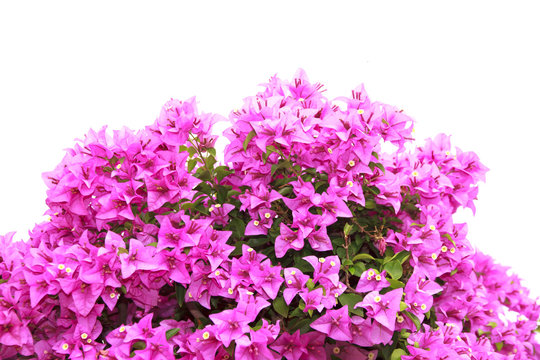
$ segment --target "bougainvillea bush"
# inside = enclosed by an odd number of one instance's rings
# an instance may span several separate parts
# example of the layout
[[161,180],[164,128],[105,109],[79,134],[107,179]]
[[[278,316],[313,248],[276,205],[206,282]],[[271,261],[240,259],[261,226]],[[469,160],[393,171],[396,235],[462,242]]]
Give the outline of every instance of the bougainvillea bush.
[[[486,255],[475,250],[467,239],[467,224],[454,223],[452,216],[460,208],[474,209],[478,183],[487,171],[474,153],[452,148],[449,137],[441,134],[419,146],[412,141],[412,119],[397,108],[370,100],[363,87],[356,88],[350,98],[325,99],[321,84],[311,83],[301,70],[290,83],[273,76],[260,93],[245,99],[242,108],[231,112],[228,120],[218,115],[199,113],[194,99],[167,101],[155,122],[143,130],[93,131],[68,151],[57,168],[42,175],[47,185],[48,221],[35,226],[26,242],[13,242],[13,232],[0,238],[0,359],[274,359],[301,360],[332,359],[538,359],[540,347],[534,338],[540,307],[518,280]],[[223,163],[217,161],[212,125],[219,121],[230,121]]]

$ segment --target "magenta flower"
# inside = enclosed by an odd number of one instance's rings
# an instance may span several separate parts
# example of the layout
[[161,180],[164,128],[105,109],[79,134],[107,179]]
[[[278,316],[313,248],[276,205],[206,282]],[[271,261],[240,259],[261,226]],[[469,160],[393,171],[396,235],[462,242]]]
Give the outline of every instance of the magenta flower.
[[285,332],[275,341],[270,345],[271,348],[279,353],[280,356],[284,357],[288,360],[298,360],[304,355],[308,355],[307,344],[307,339],[301,336],[298,329],[294,334],[290,334]]
[[125,279],[130,277],[136,270],[153,270],[164,269],[163,265],[156,264],[154,256],[156,251],[155,247],[145,246],[138,239],[130,239],[129,249],[128,253],[121,253],[119,256],[121,264],[122,277]]
[[216,338],[222,342],[227,348],[231,342],[240,339],[243,335],[249,331],[249,325],[250,320],[247,316],[235,309],[225,310],[219,313],[210,315],[210,319],[216,324]]
[[312,331],[302,335],[302,339],[307,343],[306,347],[308,351],[307,354],[303,354],[301,357],[302,360],[323,360],[327,359],[326,355],[325,346],[325,335],[317,331]]
[[337,286],[339,282],[339,272],[341,264],[338,256],[329,256],[325,258],[318,258],[314,256],[309,256],[302,258],[311,264],[314,269],[313,281],[316,282],[323,278],[329,280],[333,285]]
[[305,304],[304,312],[311,310],[317,310],[317,312],[321,312],[326,306],[322,303],[323,295],[323,288],[317,288],[308,292],[301,292],[300,295]]
[[256,267],[250,272],[250,276],[255,286],[261,288],[266,295],[271,299],[275,299],[282,284],[285,280],[280,276],[281,270],[281,266],[271,266],[270,260],[266,260],[261,263],[260,267]]
[[304,247],[304,240],[299,233],[292,230],[285,224],[281,223],[280,226],[280,235],[276,237],[275,242],[275,252],[277,257],[281,259],[289,249],[300,250]]
[[314,329],[326,335],[335,340],[349,341],[353,339],[349,328],[351,321],[348,312],[348,306],[346,305],[338,310],[327,310],[326,314],[313,322],[310,326]]
[[15,311],[11,310],[2,310],[0,313],[0,344],[7,346],[24,346],[32,343],[32,336],[29,330],[25,325],[18,317]]
[[73,298],[74,305],[78,312],[82,316],[87,316],[93,309],[96,304],[96,302],[101,295],[104,288],[103,284],[92,284],[80,283],[80,285],[73,290],[71,294]]
[[382,295],[377,291],[373,291],[367,294],[361,302],[355,305],[355,308],[359,307],[363,307],[367,310],[366,314],[374,319],[378,323],[392,332],[394,331],[397,312],[400,310],[400,304],[403,292],[403,289],[399,288]]
[[268,340],[263,336],[259,336],[252,330],[250,331],[251,339],[245,335],[236,340],[235,358],[239,359],[254,360],[264,359],[265,360],[276,360],[279,358],[276,352],[271,351],[268,345]]
[[383,271],[380,273],[374,269],[368,269],[362,274],[358,283],[356,287],[356,291],[361,292],[379,291],[389,286],[390,285],[386,277],[386,271]]
[[[372,320],[369,318],[365,319],[359,316],[352,316],[351,319],[351,325],[352,343],[361,346],[371,346],[375,344],[381,343],[380,334],[375,333],[373,334]],[[388,331],[389,335],[393,335],[393,332]],[[374,338],[374,340],[371,339]]]
[[254,218],[246,225],[245,235],[267,235],[268,231],[272,226],[275,216],[276,215],[274,211],[266,208],[261,208],[254,214]]
[[216,324],[212,326],[207,326],[202,329],[199,329],[190,334],[188,341],[188,345],[193,352],[198,356],[204,358],[211,358],[215,355],[217,350],[222,347],[222,343],[216,336],[217,328]]
[[261,296],[255,296],[253,292],[239,288],[238,303],[236,310],[247,316],[248,322],[251,322],[255,320],[261,310],[271,305],[270,303]]
[[333,246],[331,241],[328,235],[326,226],[321,226],[318,230],[310,232],[310,233],[307,237],[308,241],[312,248],[316,251],[329,251],[333,250]]
[[174,199],[176,199],[180,192],[179,187],[166,177],[155,178],[149,176],[145,178],[145,183],[147,188],[148,196],[147,202],[149,211],[154,211],[158,209],[162,206],[167,202],[173,202]]
[[285,302],[289,305],[294,297],[298,294],[304,292],[308,291],[306,284],[309,278],[309,277],[296,268],[285,268],[284,271],[284,275],[286,287],[283,291],[283,295]]

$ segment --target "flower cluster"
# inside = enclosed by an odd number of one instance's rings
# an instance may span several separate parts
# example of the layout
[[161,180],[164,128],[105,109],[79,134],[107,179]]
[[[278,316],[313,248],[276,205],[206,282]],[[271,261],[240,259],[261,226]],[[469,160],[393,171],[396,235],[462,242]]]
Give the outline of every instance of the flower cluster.
[[449,137],[441,134],[416,147],[413,141],[413,120],[398,108],[370,100],[362,86],[355,89],[350,98],[326,99],[322,85],[310,82],[301,70],[290,83],[273,76],[261,92],[245,99],[242,107],[230,113],[223,165],[217,161],[212,124],[228,120],[218,115],[199,113],[194,99],[167,101],[153,125],[142,130],[92,131],[69,150],[57,168],[42,175],[47,185],[48,222],[36,225],[26,242],[14,242],[12,233],[0,237],[0,359],[274,359],[301,360],[334,359],[540,359],[540,346],[533,337],[540,314],[540,306],[507,270],[470,246],[466,224],[453,223],[453,214],[460,208],[474,209],[474,200],[487,170],[474,153],[452,148]]

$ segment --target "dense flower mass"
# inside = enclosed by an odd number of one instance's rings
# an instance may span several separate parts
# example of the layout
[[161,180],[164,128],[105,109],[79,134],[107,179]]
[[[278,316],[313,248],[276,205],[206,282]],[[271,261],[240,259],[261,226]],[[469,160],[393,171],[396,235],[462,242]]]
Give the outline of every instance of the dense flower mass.
[[449,136],[440,134],[417,147],[412,140],[413,120],[398,108],[370,100],[362,86],[355,89],[350,98],[326,99],[322,85],[310,82],[301,70],[290,83],[273,76],[260,93],[245,99],[242,107],[230,113],[223,165],[217,161],[212,124],[228,120],[218,115],[199,113],[194,99],[167,101],[153,125],[140,130],[93,131],[68,151],[58,167],[42,176],[47,185],[48,221],[35,226],[26,242],[13,242],[13,232],[0,237],[0,359],[272,359],[303,360],[334,359],[540,359],[540,347],[534,336],[540,314],[540,306],[507,270],[470,246],[466,224],[453,223],[453,215],[460,207],[474,209],[474,200],[487,170],[473,153],[451,147]]

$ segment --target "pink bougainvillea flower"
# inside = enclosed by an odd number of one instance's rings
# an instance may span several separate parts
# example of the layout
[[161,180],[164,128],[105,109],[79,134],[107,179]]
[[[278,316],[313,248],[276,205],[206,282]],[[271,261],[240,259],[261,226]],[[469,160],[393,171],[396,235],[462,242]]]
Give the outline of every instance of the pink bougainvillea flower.
[[228,347],[232,341],[238,340],[240,338],[249,331],[249,318],[241,312],[235,309],[225,310],[219,313],[210,315],[210,319],[217,325],[217,333],[216,338],[223,342],[224,346]]
[[313,250],[322,252],[329,251],[333,250],[333,246],[331,241],[328,235],[326,226],[322,226],[317,230],[313,231],[308,234],[307,238],[309,243],[313,249]]
[[130,239],[128,253],[122,253],[119,255],[121,264],[122,277],[125,279],[130,277],[136,270],[155,270],[163,268],[162,265],[156,263],[154,258],[156,251],[155,247],[143,245],[138,239]]
[[386,271],[382,271],[381,273],[374,269],[369,269],[362,273],[356,287],[356,291],[360,292],[364,292],[379,291],[386,287],[388,287],[390,284],[386,278]]
[[373,291],[367,294],[362,301],[355,305],[355,308],[362,307],[367,310],[367,315],[373,318],[377,322],[392,332],[394,331],[397,312],[400,310],[400,304],[403,292],[403,289],[399,288],[382,295],[377,291]]
[[268,346],[268,340],[266,337],[259,334],[256,331],[250,330],[250,337],[245,335],[236,340],[235,358],[239,359],[256,360],[262,359],[269,360],[276,360],[279,358],[278,354],[271,350]]
[[290,249],[297,250],[297,251],[302,249],[304,245],[304,240],[300,233],[291,230],[286,224],[280,223],[280,236],[276,237],[275,244],[275,252],[277,257],[280,258],[284,256],[286,252]]
[[271,299],[275,299],[281,286],[284,281],[280,274],[281,272],[281,266],[272,266],[270,260],[266,260],[261,263],[260,267],[252,269],[250,276],[255,286],[261,288],[264,293]]
[[351,322],[348,312],[348,306],[346,305],[338,310],[327,310],[326,314],[325,314],[309,325],[316,330],[327,335],[334,340],[350,341],[352,337],[349,327]]
[[298,330],[292,334],[285,332],[275,341],[270,345],[271,348],[279,353],[280,356],[284,357],[288,360],[298,360],[304,355],[308,354],[307,345],[307,338],[300,336],[300,330]]
[[302,273],[299,269],[295,268],[285,268],[284,271],[285,286],[287,287],[283,291],[283,296],[285,301],[288,306],[294,297],[298,294],[308,291],[306,286],[309,276]]
[[323,295],[323,288],[317,288],[313,290],[308,292],[301,292],[300,295],[305,304],[304,312],[311,310],[317,310],[317,312],[321,312],[326,306],[322,303]]
[[329,280],[333,285],[337,286],[339,282],[339,272],[341,263],[338,256],[331,256],[318,258],[314,256],[308,256],[303,258],[306,261],[311,264],[314,269],[313,281],[316,282],[323,278]]

